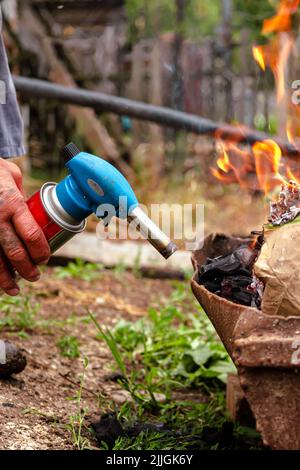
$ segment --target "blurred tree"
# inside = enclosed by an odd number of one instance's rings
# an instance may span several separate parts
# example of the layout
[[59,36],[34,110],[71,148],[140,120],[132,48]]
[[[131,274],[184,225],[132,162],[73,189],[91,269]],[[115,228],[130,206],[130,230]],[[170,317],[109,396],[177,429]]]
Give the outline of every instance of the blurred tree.
[[277,6],[278,6],[279,0],[233,0],[234,13],[233,18],[233,25],[235,30],[239,30],[239,29],[244,27],[249,29],[251,33],[252,38],[256,39],[260,34],[262,27],[264,19],[268,18],[274,14]]
[[189,38],[194,39],[205,36],[213,35],[216,27],[220,23],[221,9],[221,4],[220,0],[216,1],[215,0],[210,2],[206,0],[189,0],[186,10],[184,29],[185,37]]
[[126,5],[129,22],[129,38],[132,43],[143,37],[151,37],[157,34],[170,31],[174,31],[181,34],[185,38],[199,38],[213,33],[214,29],[220,18],[220,1],[207,2],[207,0],[185,0],[184,5],[184,18],[178,22],[178,2],[174,0],[126,0]]
[[[126,5],[129,22],[129,38],[132,43],[143,37],[151,37],[157,34],[169,31],[176,31],[177,5],[176,0],[126,0]],[[222,10],[222,0],[216,0],[210,1],[204,0],[185,0],[185,6],[184,19],[180,27],[180,31],[184,38],[195,39],[214,34],[216,26],[220,23]],[[241,28],[245,27],[250,30],[252,38],[259,36],[264,19],[274,14],[277,5],[279,0],[232,0],[233,14],[233,20],[232,25],[233,31],[239,32]]]

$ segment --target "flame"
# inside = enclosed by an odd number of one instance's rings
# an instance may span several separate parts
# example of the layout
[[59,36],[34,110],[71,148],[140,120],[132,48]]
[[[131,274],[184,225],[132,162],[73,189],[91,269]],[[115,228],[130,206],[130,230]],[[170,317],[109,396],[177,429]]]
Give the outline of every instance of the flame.
[[299,5],[299,0],[281,0],[276,14],[272,17],[264,21],[262,31],[263,34],[267,34],[277,32],[283,32],[290,31],[292,27],[291,15],[296,13]]
[[253,46],[253,56],[264,72],[269,66],[274,74],[277,94],[277,100],[279,103],[285,99],[286,99],[286,73],[288,61],[294,46],[295,40],[293,36],[290,33],[292,26],[292,15],[296,13],[300,2],[300,0],[281,0],[278,7],[277,12],[274,16],[263,21],[262,34],[267,35],[271,33],[276,33],[274,37],[270,39],[266,45],[258,46]]
[[217,160],[217,165],[223,172],[228,173],[228,172],[231,168],[231,166],[229,158],[226,150],[224,150],[224,152],[222,156]]
[[300,146],[300,107],[291,103],[290,105],[289,114],[287,117],[286,128],[287,137],[289,142],[290,142],[296,146]]
[[266,69],[266,66],[264,56],[264,51],[262,46],[253,46],[252,50],[254,59],[257,61],[263,71],[267,70]]
[[294,40],[285,35],[281,37],[281,43],[279,57],[276,67],[273,71],[276,81],[277,87],[276,85],[277,93],[277,101],[280,102],[287,96],[286,91],[286,70],[289,58],[294,44]]
[[294,39],[286,35],[281,35],[280,39],[277,37],[271,40],[270,43],[262,46],[253,46],[253,57],[264,72],[269,66],[275,77],[276,92],[277,98],[277,102],[281,102],[286,96],[286,70],[288,61],[294,45]]
[[242,188],[263,191],[268,198],[275,189],[283,184],[287,185],[291,180],[300,185],[300,170],[296,171],[286,164],[282,155],[282,152],[278,144],[273,139],[268,139],[263,141],[255,143],[251,150],[239,147],[237,143],[228,142],[221,145],[222,149],[222,153],[217,160],[217,168],[211,168],[212,174],[220,181],[224,183],[230,183],[237,182]]
[[298,175],[293,171],[291,169],[289,165],[287,165],[286,174],[290,181],[293,181],[296,182],[299,186],[300,182],[300,176]]
[[230,142],[225,143],[220,143],[221,156],[217,160],[217,168],[211,168],[212,174],[220,181],[228,184],[229,183],[238,182],[241,187],[247,188],[249,183],[249,174],[255,174],[255,167],[251,153],[248,149],[240,147],[238,143]]
[[[213,175],[221,181],[227,183],[235,181],[243,187],[263,190],[268,197],[278,185],[289,184],[290,179],[300,184],[300,178],[296,171],[287,165],[279,146],[275,141],[268,139],[254,144],[250,150],[236,143],[228,142],[221,145],[217,161],[217,168],[211,169]],[[291,143],[300,142],[300,110],[298,106],[291,103],[287,91],[287,68],[295,43],[295,39],[291,32],[292,26],[292,16],[296,13],[299,6],[300,0],[280,0],[276,14],[263,22],[262,33],[268,37],[265,45],[254,45],[252,49],[253,57],[263,71],[270,67],[275,79],[277,102],[282,115],[285,119],[285,132],[288,139]],[[216,134],[217,139],[222,139],[222,133],[220,129]]]
[[284,178],[280,175],[280,166],[282,154],[281,150],[277,143],[272,140],[266,140],[262,142],[256,142],[253,147],[253,151],[256,169],[257,179],[258,177],[259,187],[268,195],[279,184],[285,182]]

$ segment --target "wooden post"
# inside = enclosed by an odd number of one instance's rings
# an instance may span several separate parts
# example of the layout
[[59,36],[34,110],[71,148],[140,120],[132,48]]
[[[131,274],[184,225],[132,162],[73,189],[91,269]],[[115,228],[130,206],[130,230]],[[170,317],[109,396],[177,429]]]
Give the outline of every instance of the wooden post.
[[203,40],[203,44],[201,49],[202,53],[202,57],[201,83],[202,105],[202,110],[200,114],[208,118],[212,119],[216,119],[215,106],[215,95],[216,91],[215,82],[215,70],[214,66],[215,56],[214,40],[211,38],[207,38]]
[[[164,137],[162,128],[154,123],[149,125],[150,130],[149,134],[151,145],[151,151],[154,155],[150,155],[150,159],[152,187],[155,187],[163,173],[165,160],[164,151]],[[162,77],[161,54],[161,46],[160,42],[156,41],[153,44],[152,54],[151,52],[149,71],[151,71],[149,89],[151,100],[151,104],[162,105]]]
[[179,110],[183,110],[183,83],[182,74],[181,57],[182,53],[183,39],[182,30],[185,13],[186,0],[175,0],[176,4],[176,28],[174,40],[173,59],[173,65],[174,69],[173,76],[173,84],[172,97],[173,107]]
[[[128,85],[128,96],[132,99],[139,101],[145,101],[145,96],[143,96],[143,85],[145,69],[144,64],[143,41],[139,41],[138,43],[134,45],[131,55],[131,74],[130,81]],[[139,144],[144,130],[145,124],[137,120],[134,120],[133,125],[133,146],[135,147]]]
[[232,0],[222,0],[222,39],[224,50],[224,74],[223,78],[224,82],[225,96],[226,116],[225,117],[227,122],[230,122],[233,118],[233,111],[232,90],[231,61],[232,35],[231,31],[232,27]]
[[241,70],[241,93],[239,99],[238,120],[246,125],[246,94],[247,78],[249,66],[248,60],[249,60],[248,54],[249,40],[249,29],[243,28],[240,34],[240,46],[239,50],[240,54]]

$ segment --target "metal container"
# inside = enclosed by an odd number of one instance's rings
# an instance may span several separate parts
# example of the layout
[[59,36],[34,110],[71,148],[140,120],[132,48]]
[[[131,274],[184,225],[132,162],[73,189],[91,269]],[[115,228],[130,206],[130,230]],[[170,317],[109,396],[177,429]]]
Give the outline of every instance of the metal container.
[[42,229],[49,244],[52,254],[77,234],[83,231],[86,226],[86,220],[82,221],[76,220],[65,211],[61,205],[56,195],[56,183],[48,182],[43,185],[41,189],[34,194],[27,202],[28,207],[36,221]]

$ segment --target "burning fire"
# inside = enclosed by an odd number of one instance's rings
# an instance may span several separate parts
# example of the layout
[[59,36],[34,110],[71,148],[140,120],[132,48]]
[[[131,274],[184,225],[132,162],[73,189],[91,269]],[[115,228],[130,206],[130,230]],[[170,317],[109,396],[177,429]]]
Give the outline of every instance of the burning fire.
[[[212,174],[219,180],[225,183],[229,183],[238,182],[240,186],[247,189],[250,188],[256,190],[263,190],[266,195],[270,195],[278,185],[285,184],[292,180],[300,184],[300,178],[297,174],[289,165],[284,163],[281,150],[278,144],[274,141],[270,139],[260,142],[256,142],[251,149],[242,148],[234,143],[222,143],[221,155],[217,161],[217,168],[212,168]],[[253,177],[251,180],[251,173]]]
[[296,13],[299,5],[299,0],[281,0],[278,7],[277,12],[274,16],[264,21],[262,31],[263,34],[266,34],[274,32],[283,32],[290,31],[292,28],[291,20],[291,16]]
[[[297,12],[300,0],[280,0],[275,16],[264,21],[261,33],[268,36],[268,42],[264,45],[255,45],[252,50],[254,58],[264,72],[270,67],[275,79],[277,102],[283,122],[279,123],[285,130],[284,136],[293,144],[300,136],[300,109],[291,102],[287,89],[289,60],[294,49],[295,39],[292,30],[293,15]],[[300,184],[300,178],[295,169],[290,168],[282,154],[280,147],[275,141],[271,139],[256,143],[251,148],[230,142],[222,143],[218,140],[220,147],[220,154],[217,161],[217,168],[212,169],[213,175],[221,181],[229,183],[235,181],[244,187],[263,190],[267,196],[279,185],[288,183],[290,179]],[[253,176],[252,181],[249,177],[250,172]],[[221,137],[216,135],[217,140]]]
[[263,49],[263,46],[253,46],[252,50],[254,59],[257,61],[263,71],[267,70],[266,69],[265,58],[264,60],[265,53]]
[[285,182],[284,178],[280,175],[281,151],[280,147],[272,140],[264,140],[266,141],[254,143],[253,150],[257,177],[258,179],[259,186],[266,194],[270,194],[275,187],[279,184]]

